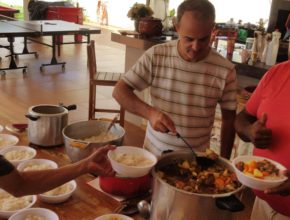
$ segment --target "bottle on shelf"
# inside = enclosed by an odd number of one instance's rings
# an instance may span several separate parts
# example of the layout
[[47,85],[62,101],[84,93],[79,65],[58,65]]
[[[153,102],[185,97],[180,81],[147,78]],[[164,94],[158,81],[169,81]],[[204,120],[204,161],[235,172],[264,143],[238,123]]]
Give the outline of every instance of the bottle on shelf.
[[258,33],[254,33],[254,38],[251,51],[251,59],[253,64],[255,64],[257,62],[258,54]]
[[265,37],[264,49],[263,50],[261,58],[261,62],[264,63],[266,62],[266,57],[268,52],[269,44],[270,43],[272,38],[271,35],[272,34],[267,33]]
[[279,41],[282,33],[277,30],[275,30],[272,34],[272,40],[269,44],[267,52],[266,61],[266,65],[273,66],[276,62],[279,46]]

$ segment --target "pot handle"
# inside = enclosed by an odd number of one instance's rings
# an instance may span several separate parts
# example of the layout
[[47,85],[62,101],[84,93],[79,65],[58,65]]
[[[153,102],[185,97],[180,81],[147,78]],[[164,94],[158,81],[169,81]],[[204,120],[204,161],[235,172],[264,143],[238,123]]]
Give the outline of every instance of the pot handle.
[[77,109],[77,105],[73,104],[71,105],[67,105],[69,106],[60,105],[65,108],[69,111],[72,110],[76,110]]
[[220,209],[227,210],[227,211],[236,212],[244,210],[245,207],[243,203],[234,195],[229,195],[231,196],[224,197],[220,197],[215,199],[216,206]]
[[32,121],[36,121],[41,117],[37,116],[33,116],[28,114],[24,116]]

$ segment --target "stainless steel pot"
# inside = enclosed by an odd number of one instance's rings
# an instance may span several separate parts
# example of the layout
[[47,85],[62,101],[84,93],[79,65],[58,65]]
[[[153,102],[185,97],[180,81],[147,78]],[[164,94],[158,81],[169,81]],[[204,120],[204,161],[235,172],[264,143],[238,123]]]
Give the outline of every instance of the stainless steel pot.
[[[224,219],[233,219],[232,213],[228,211],[239,211],[243,210],[244,206],[234,195],[242,189],[241,187],[234,191],[229,193],[219,194],[204,194],[192,193],[180,190],[168,184],[157,175],[158,168],[168,165],[177,160],[190,159],[192,157],[189,151],[175,151],[177,152],[168,153],[162,156],[152,172],[154,180],[153,185],[150,220],[177,220],[175,219],[191,220],[196,219],[201,220]],[[221,158],[217,162],[223,164],[233,171],[233,168],[229,161]]]
[[43,104],[30,107],[26,116],[29,120],[28,121],[28,134],[29,142],[36,145],[46,147],[55,146],[63,144],[62,129],[67,125],[68,121],[68,111],[76,109],[76,105],[65,106],[61,105],[54,105]]
[[114,126],[110,129],[110,133],[116,134],[116,138],[109,141],[103,142],[91,141],[93,142],[84,141],[83,139],[98,135],[102,132],[106,131],[110,124],[110,121],[94,120],[90,120],[88,121],[83,121],[74,123],[66,126],[63,130],[63,135],[65,142],[65,148],[67,154],[73,162],[78,161],[83,158],[91,154],[92,150],[98,147],[103,146],[107,144],[117,145],[118,146],[122,144],[125,133],[125,130],[118,124],[114,124]]

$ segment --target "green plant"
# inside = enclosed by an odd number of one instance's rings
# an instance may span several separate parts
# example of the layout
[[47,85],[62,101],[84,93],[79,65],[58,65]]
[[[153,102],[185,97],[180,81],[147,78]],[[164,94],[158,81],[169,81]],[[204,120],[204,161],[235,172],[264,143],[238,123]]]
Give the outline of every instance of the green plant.
[[153,11],[150,7],[145,5],[146,4],[139,3],[135,3],[130,9],[127,14],[127,16],[133,20],[137,20],[143,17],[147,17],[153,15]]

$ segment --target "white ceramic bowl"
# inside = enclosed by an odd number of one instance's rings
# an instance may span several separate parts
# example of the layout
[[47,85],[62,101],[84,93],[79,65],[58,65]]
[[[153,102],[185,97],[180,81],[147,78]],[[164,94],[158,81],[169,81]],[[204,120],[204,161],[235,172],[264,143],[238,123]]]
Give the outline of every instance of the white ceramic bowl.
[[0,199],[1,197],[0,202],[1,206],[3,206],[3,203],[6,203],[10,205],[15,204],[15,200],[17,200],[18,205],[22,202],[19,201],[24,200],[28,201],[26,202],[27,204],[20,207],[21,206],[18,206],[19,208],[16,207],[12,208],[13,207],[9,208],[12,210],[8,210],[6,205],[6,210],[5,210],[0,207],[0,218],[8,218],[14,214],[25,209],[32,207],[35,203],[37,199],[37,198],[35,195],[25,196],[17,198],[13,197],[12,196],[8,197],[9,193],[8,195],[4,190],[0,189],[0,195],[1,193]]
[[19,141],[18,137],[14,136],[15,135],[5,134],[0,134],[0,149],[6,147],[8,147],[16,145]]
[[[111,163],[112,167],[116,172],[118,176],[127,177],[140,177],[145,175],[149,173],[153,166],[157,163],[157,159],[155,155],[154,155],[148,151],[142,148],[135,147],[129,146],[120,146],[122,147],[118,147],[114,150],[109,151],[108,153],[108,157]],[[124,159],[119,159],[122,157]],[[122,161],[123,162],[118,162],[118,161]]]
[[96,220],[133,220],[133,218],[120,214],[106,214],[101,216],[100,216],[95,219]]
[[[72,180],[65,184],[69,184],[70,188],[70,191],[62,194],[53,195],[41,194],[38,195],[39,199],[44,202],[53,204],[55,203],[59,203],[64,202],[69,199],[72,194],[73,194],[77,187],[76,181],[74,180]],[[58,189],[60,188],[58,187],[57,187]]]
[[51,210],[50,209],[42,208],[30,208],[23,210],[12,215],[9,219],[10,220],[22,220],[28,217],[29,215],[34,216],[39,216],[43,217],[47,220],[59,220],[59,218],[57,214]]
[[15,166],[17,166],[22,162],[27,161],[34,158],[35,157],[37,153],[36,150],[30,147],[26,146],[12,146],[10,147],[6,147],[0,150],[0,154],[2,155]]
[[32,160],[25,161],[20,163],[17,167],[18,170],[22,172],[25,171],[36,170],[53,169],[57,168],[58,167],[57,163],[51,160],[45,159],[30,159]]
[[267,158],[263,157],[247,155],[243,156],[240,156],[235,158],[232,162],[234,168],[238,179],[241,183],[253,189],[259,190],[263,190],[272,188],[277,186],[281,184],[288,178],[282,175],[281,174],[281,178],[273,179],[262,179],[254,177],[255,176],[248,175],[239,170],[236,166],[237,163],[242,161],[243,162],[248,162],[253,160],[256,161],[260,161],[265,159],[272,163],[273,164],[281,171],[286,169],[285,167],[277,162]]

